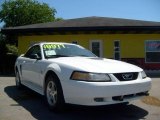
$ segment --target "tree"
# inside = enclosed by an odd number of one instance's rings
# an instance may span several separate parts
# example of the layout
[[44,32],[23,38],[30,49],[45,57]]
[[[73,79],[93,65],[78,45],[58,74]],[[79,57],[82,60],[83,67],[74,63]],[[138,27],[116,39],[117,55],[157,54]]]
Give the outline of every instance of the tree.
[[[39,1],[33,0],[3,0],[3,4],[1,1],[2,5],[0,7],[0,22],[4,23],[4,26],[2,27],[13,27],[31,24],[49,22],[61,20],[61,18],[55,18],[56,10],[53,8],[51,8],[47,5],[49,4],[41,3],[37,2]],[[0,74],[4,74],[7,73],[8,75],[8,71],[12,70],[13,73],[13,71],[15,59],[17,55],[18,50],[16,46],[17,39],[16,35],[2,35],[0,32],[0,51],[1,57],[4,59],[0,59]]]
[[55,18],[55,16],[56,10],[54,8],[50,8],[47,3],[39,3],[38,1],[34,0],[7,0],[1,5],[0,14],[0,21],[5,23],[5,27],[12,27],[24,25],[31,24],[39,23],[50,22],[58,19]]

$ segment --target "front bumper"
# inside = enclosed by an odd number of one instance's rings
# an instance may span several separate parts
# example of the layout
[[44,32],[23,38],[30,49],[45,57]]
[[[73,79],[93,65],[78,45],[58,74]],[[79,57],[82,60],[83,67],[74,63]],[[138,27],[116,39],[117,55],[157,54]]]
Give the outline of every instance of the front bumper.
[[86,82],[82,81],[66,80],[62,82],[62,86],[64,95],[65,102],[68,103],[82,105],[87,105],[91,106],[102,105],[113,104],[130,101],[130,100],[137,99],[148,94],[149,89],[150,91],[151,85],[151,79],[147,77],[148,78],[142,79],[138,79],[133,81],[117,82]]

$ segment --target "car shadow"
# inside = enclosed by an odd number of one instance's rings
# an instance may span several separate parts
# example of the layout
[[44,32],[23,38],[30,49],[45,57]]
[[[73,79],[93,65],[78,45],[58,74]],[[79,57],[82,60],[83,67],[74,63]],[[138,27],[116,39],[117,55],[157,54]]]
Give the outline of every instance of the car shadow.
[[132,119],[133,120],[137,120],[145,118],[146,115],[148,115],[148,112],[145,110],[137,106],[133,105],[113,105],[94,107],[79,106],[71,105],[67,105],[67,109],[63,112],[59,113],[55,113],[55,112],[49,110],[44,100],[44,97],[26,88],[19,90],[15,87],[17,86],[6,86],[4,90],[7,95],[11,98],[17,102],[17,104],[13,104],[10,106],[21,106],[29,112],[30,112],[35,119],[40,120],[49,120],[53,119],[60,120],[64,120],[62,119],[69,120],[73,119],[80,120],[84,119],[87,120],[91,120],[89,119],[96,120],[104,120],[108,119],[113,120],[113,119],[124,120]]

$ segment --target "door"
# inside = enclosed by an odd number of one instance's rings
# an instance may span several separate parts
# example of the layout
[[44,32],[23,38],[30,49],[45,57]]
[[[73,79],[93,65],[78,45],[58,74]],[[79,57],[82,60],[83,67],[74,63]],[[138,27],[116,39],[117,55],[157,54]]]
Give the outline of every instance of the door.
[[99,57],[103,57],[102,54],[102,49],[103,51],[102,46],[102,41],[100,40],[91,40],[90,43],[90,49],[92,52],[93,53],[97,56]]
[[120,60],[121,59],[120,54],[120,42],[121,41],[117,40],[115,41],[114,42],[114,59],[116,60]]
[[41,83],[40,77],[41,69],[41,52],[40,47],[41,46],[37,45],[35,46],[34,46],[28,50],[28,51],[24,56],[24,58],[21,66],[22,72],[22,77],[26,85],[27,84],[29,86],[36,87],[36,88],[40,87]]

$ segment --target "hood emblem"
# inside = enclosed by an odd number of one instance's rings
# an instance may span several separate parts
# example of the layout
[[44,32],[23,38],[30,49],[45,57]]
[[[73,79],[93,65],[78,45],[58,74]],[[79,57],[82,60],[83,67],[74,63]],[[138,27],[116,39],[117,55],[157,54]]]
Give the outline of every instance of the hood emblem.
[[126,74],[122,74],[122,78],[125,80],[129,80],[133,79],[133,74],[131,73],[124,73]]

